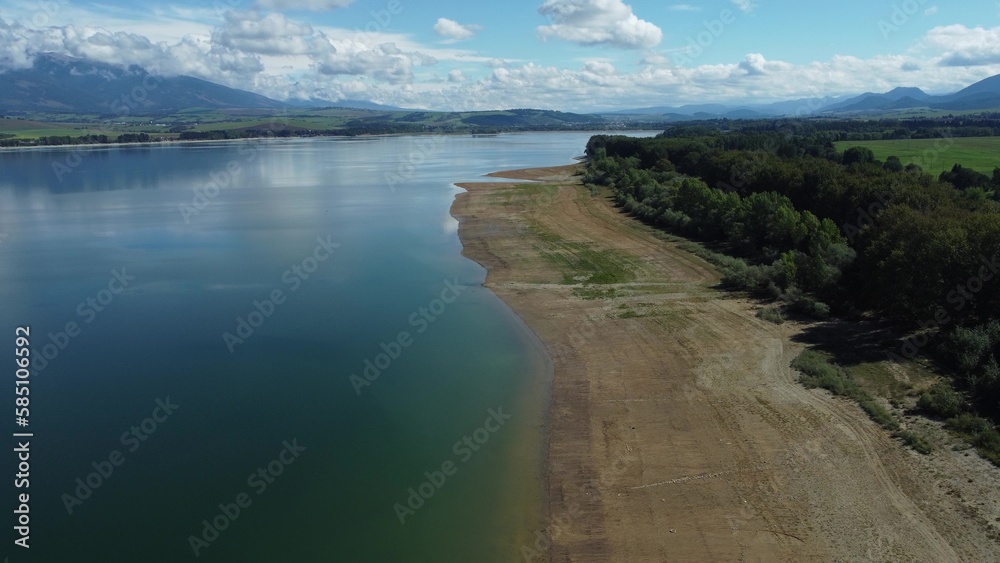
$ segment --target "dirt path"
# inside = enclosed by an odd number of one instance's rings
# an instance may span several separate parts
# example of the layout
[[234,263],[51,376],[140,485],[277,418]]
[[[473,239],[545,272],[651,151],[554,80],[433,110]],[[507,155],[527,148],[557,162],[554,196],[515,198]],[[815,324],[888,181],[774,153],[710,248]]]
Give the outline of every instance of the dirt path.
[[[802,327],[770,324],[754,317],[755,304],[716,292],[717,273],[709,264],[655,236],[652,230],[616,211],[603,196],[593,196],[572,177],[574,166],[502,173],[517,179],[545,179],[545,184],[465,184],[453,207],[466,255],[489,268],[487,285],[510,305],[546,343],[555,367],[549,418],[548,475],[549,526],[537,543],[523,548],[526,559],[540,561],[965,561],[1000,561],[1000,545],[995,540],[974,495],[997,496],[997,472],[983,462],[957,462],[953,451],[925,457],[903,448],[853,404],[799,386],[788,363],[802,349],[789,338]],[[971,472],[946,483],[932,472]],[[587,284],[590,276],[609,276],[613,283]]]

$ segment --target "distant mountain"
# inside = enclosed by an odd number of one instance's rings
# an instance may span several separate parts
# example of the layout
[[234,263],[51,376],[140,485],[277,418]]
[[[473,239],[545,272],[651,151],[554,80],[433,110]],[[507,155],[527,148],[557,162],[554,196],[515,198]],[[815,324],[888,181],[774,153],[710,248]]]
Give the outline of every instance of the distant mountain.
[[940,96],[929,95],[917,88],[898,88],[883,94],[867,93],[823,108],[819,111],[826,114],[847,113],[858,113],[875,114],[922,107],[939,110],[987,110],[1000,108],[1000,74],[981,81],[953,94]]
[[370,110],[383,111],[409,111],[404,108],[380,104],[364,100],[343,99],[335,101],[312,98],[307,100],[297,99],[293,99],[285,100],[285,104],[291,107],[304,108],[326,108],[331,107],[340,108]]
[[945,96],[949,98],[961,98],[973,95],[987,93],[992,94],[996,94],[1000,93],[1000,75],[996,75],[985,79],[970,86],[950,96]]
[[[904,107],[920,107],[920,102],[934,98],[918,88],[899,87],[883,94],[879,94],[868,92],[822,108],[820,111],[860,111],[894,109],[900,109],[897,105]],[[916,101],[916,106],[912,105]]]
[[604,119],[594,115],[587,115],[547,110],[525,109],[513,109],[493,112],[473,112],[467,115],[461,113],[456,115],[464,115],[461,120],[463,124],[485,127],[507,127],[524,128],[537,127],[541,128],[550,127],[575,126],[590,124],[596,125],[604,123]]
[[196,107],[207,108],[281,108],[282,103],[260,95],[219,85],[211,82],[187,76],[167,77],[154,76],[138,66],[124,67],[50,54],[37,56],[32,68],[6,71],[0,74],[0,112],[23,111],[115,114],[129,114],[172,111]]
[[669,120],[700,119],[717,119],[721,118],[738,119],[749,119],[786,116],[805,115],[813,113],[815,109],[827,106],[840,100],[837,98],[825,97],[823,98],[808,98],[761,104],[744,104],[736,106],[721,104],[690,104],[677,107],[660,106],[622,110],[601,114],[610,116],[617,115],[621,116],[626,115],[658,116]]
[[953,94],[940,96],[931,95],[916,87],[898,87],[882,94],[869,92],[855,96],[838,98],[830,97],[801,99],[764,104],[705,104],[685,105],[677,107],[660,106],[623,110],[601,114],[607,116],[655,116],[667,121],[710,119],[747,119],[809,115],[875,115],[915,108],[925,108],[948,111],[1000,109],[1000,74],[981,81]]

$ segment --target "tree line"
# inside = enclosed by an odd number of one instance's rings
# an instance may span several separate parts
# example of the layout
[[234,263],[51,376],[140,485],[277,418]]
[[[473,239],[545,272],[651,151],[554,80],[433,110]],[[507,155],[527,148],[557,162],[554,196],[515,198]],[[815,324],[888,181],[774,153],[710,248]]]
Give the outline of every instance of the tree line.
[[[790,308],[814,316],[877,317],[905,326],[910,336],[895,354],[909,358],[928,353],[951,369],[959,395],[947,388],[921,402],[930,412],[953,417],[961,413],[935,407],[955,403],[994,418],[1000,415],[1000,211],[1000,168],[987,175],[957,165],[936,178],[915,165],[903,166],[898,159],[877,160],[867,148],[836,151],[830,138],[881,131],[885,122],[761,122],[683,125],[651,139],[596,135],[586,147],[590,161],[584,181],[611,187],[616,203],[646,222],[702,242],[723,255],[716,257],[726,286],[780,299]],[[893,127],[915,127],[914,135],[929,125],[900,123]],[[998,128],[997,120],[985,120],[973,126]],[[982,440],[1000,440],[995,431]],[[949,158],[945,148],[939,158]]]

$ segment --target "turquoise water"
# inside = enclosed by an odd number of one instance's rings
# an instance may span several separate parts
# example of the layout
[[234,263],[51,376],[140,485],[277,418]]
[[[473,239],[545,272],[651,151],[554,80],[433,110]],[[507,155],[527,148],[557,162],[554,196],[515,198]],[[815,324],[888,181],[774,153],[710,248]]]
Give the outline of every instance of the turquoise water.
[[[4,546],[12,561],[508,561],[518,558],[520,542],[541,525],[542,426],[548,362],[541,345],[499,299],[480,286],[486,271],[463,257],[449,208],[458,189],[451,186],[494,170],[566,163],[583,151],[589,133],[542,133],[489,137],[323,139],[38,150],[0,153],[0,329],[8,335],[3,351],[14,359],[15,326],[30,326],[34,372],[30,378],[30,426],[18,429],[10,411],[9,432],[32,431],[29,489],[7,487],[4,505],[16,508],[16,493],[30,492],[30,550]],[[3,402],[14,403],[15,367],[11,361]],[[16,458],[9,448],[1,463],[5,475],[14,476]]]

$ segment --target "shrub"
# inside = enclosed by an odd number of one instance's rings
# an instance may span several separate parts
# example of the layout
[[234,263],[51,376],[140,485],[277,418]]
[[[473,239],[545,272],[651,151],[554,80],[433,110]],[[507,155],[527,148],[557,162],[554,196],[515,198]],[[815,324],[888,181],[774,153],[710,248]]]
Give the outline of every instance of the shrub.
[[966,413],[955,417],[951,418],[946,421],[946,426],[955,431],[968,436],[975,436],[990,429],[991,425],[987,420],[968,413]]
[[946,419],[955,417],[962,413],[965,409],[965,402],[962,395],[952,389],[946,384],[942,383],[938,383],[928,391],[922,394],[917,404],[918,408],[931,415]]
[[757,311],[756,316],[760,319],[780,325],[785,322],[784,316],[780,309],[776,307],[766,307],[768,308],[763,308]]
[[926,455],[931,453],[933,449],[923,436],[920,435],[908,430],[901,430],[894,432],[893,436],[901,440],[906,445],[912,448],[919,453]]
[[990,461],[995,465],[1000,466],[1000,432],[988,420],[971,414],[965,413],[947,420],[945,426],[964,436],[977,450],[981,456]]
[[890,430],[895,430],[899,428],[899,423],[891,413],[853,380],[848,372],[841,367],[830,364],[825,357],[818,353],[810,350],[806,350],[793,360],[791,366],[804,374],[799,381],[808,388],[824,388],[835,395],[853,398],[860,406],[876,423]]
[[860,389],[861,395],[856,397],[861,407],[870,417],[873,420],[881,426],[890,430],[899,430],[899,423],[889,411],[864,391]]

